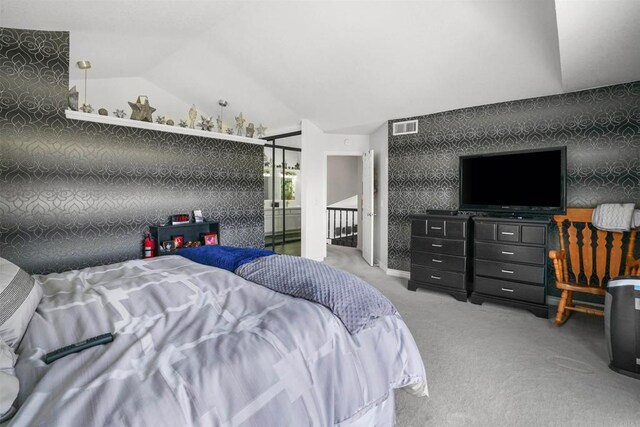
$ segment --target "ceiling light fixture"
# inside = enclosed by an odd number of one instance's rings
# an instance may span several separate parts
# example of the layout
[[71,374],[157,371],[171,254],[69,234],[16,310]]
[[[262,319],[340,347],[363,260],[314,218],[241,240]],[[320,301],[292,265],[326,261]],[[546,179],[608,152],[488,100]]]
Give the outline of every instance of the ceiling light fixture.
[[91,68],[91,62],[86,60],[82,60],[77,62],[77,65],[79,69],[84,70],[84,78],[85,82],[84,91],[84,101],[82,110],[86,112],[87,102],[86,104],[87,98],[87,70]]

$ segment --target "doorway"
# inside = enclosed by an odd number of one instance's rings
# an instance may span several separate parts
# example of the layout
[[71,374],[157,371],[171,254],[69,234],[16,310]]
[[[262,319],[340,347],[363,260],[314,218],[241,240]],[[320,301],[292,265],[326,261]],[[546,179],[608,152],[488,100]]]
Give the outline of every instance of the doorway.
[[263,179],[264,183],[264,216],[265,248],[273,250],[277,253],[297,256],[301,256],[301,195],[303,191],[299,177],[301,169],[301,131],[268,137],[264,149]]

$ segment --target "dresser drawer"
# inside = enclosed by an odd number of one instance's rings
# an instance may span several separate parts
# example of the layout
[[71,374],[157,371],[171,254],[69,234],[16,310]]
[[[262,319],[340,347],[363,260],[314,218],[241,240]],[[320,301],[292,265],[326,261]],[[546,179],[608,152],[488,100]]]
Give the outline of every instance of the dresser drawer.
[[476,222],[474,225],[474,234],[475,240],[483,240],[492,241],[496,240],[497,225],[496,223]]
[[474,281],[474,292],[477,292],[512,299],[542,304],[546,303],[545,298],[545,288],[542,286],[538,286],[502,280],[480,277],[476,277]]
[[421,266],[449,271],[461,272],[465,272],[466,261],[466,257],[460,257],[427,252],[413,251],[412,254],[412,263]]
[[416,281],[430,283],[457,289],[466,289],[464,273],[442,271],[415,265],[412,264],[410,274],[411,280]]
[[412,220],[412,235],[417,236],[444,237],[458,239],[464,239],[466,236],[466,221],[459,221],[439,219],[428,219],[424,220]]
[[544,286],[545,280],[545,270],[544,266],[534,266],[510,263],[489,261],[477,259],[475,261],[475,275],[494,277],[506,280],[523,281]]
[[475,258],[480,259],[488,260],[524,263],[543,265],[545,264],[546,254],[544,247],[535,247],[501,244],[477,242],[475,244]]
[[520,242],[520,226],[511,224],[498,224],[497,240],[501,241],[514,242]]
[[533,244],[546,245],[546,237],[547,231],[546,227],[542,226],[533,226],[523,225],[521,229],[521,243]]
[[451,240],[439,238],[421,237],[413,236],[411,240],[411,250],[416,251],[420,251],[450,255],[454,255],[465,256],[466,252],[466,241],[462,240]]

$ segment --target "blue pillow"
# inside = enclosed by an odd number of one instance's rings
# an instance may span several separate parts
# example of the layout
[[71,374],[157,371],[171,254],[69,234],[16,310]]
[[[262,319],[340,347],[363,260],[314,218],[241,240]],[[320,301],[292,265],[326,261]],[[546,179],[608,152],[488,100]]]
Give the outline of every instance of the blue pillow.
[[243,248],[230,246],[212,245],[206,245],[198,247],[182,248],[177,251],[177,254],[193,261],[199,263],[224,269],[233,272],[240,266],[258,258],[275,254],[275,252],[266,249],[250,248]]

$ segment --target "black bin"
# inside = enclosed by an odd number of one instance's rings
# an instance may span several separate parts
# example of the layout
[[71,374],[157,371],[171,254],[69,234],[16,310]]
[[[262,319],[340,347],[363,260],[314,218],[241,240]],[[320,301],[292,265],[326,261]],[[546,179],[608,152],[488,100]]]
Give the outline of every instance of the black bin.
[[640,379],[640,276],[620,276],[609,281],[605,298],[605,333],[610,361],[609,368],[621,374]]

